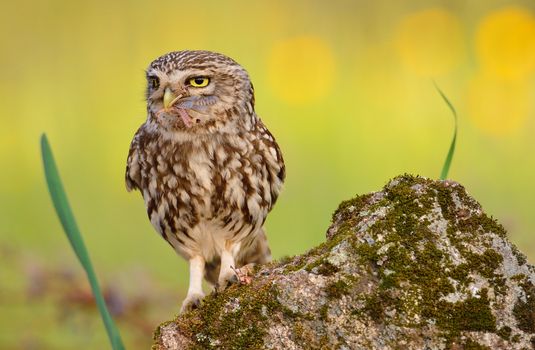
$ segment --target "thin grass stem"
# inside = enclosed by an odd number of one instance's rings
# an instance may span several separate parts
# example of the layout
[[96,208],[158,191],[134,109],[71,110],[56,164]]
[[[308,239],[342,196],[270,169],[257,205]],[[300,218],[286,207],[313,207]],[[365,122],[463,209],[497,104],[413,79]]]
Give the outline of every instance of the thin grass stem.
[[120,334],[108,310],[103,296],[100,289],[99,284],[86,248],[79,230],[62,184],[46,134],[41,135],[41,148],[46,180],[52,201],[59,219],[70,243],[74,251],[86,273],[99,311],[105,326],[111,345],[114,350],[124,350],[124,346],[121,339]]
[[458,125],[458,120],[457,113],[453,105],[436,83],[434,82],[435,87],[441,96],[448,106],[452,113],[454,118],[454,131],[453,135],[448,152],[441,171],[440,178],[441,180],[445,180],[447,178],[455,151],[457,135]]

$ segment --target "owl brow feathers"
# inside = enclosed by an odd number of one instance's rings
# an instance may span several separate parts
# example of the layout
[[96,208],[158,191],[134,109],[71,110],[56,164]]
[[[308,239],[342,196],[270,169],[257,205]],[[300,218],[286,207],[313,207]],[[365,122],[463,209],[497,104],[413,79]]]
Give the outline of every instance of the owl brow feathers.
[[224,64],[228,66],[239,66],[238,63],[229,57],[209,51],[199,50],[186,50],[182,51],[177,51],[168,53],[159,57],[151,63],[150,68],[155,69],[159,69],[168,72],[175,70],[179,70],[194,67],[199,69],[203,69],[211,67],[218,67],[214,64]]

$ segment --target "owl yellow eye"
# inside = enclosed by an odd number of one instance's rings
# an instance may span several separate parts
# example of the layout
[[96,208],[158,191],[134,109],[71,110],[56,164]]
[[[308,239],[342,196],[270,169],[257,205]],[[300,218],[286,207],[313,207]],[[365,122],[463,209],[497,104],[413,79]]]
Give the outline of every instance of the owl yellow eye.
[[210,80],[208,77],[194,77],[189,80],[189,84],[194,87],[205,87],[209,84]]

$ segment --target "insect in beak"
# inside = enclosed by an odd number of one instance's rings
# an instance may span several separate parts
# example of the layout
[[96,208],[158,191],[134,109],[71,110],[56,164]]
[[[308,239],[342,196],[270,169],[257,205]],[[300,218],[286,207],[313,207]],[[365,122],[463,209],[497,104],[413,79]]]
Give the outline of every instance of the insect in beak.
[[183,95],[182,94],[176,95],[173,93],[169,87],[167,87],[164,92],[163,101],[164,108],[167,109],[174,105]]

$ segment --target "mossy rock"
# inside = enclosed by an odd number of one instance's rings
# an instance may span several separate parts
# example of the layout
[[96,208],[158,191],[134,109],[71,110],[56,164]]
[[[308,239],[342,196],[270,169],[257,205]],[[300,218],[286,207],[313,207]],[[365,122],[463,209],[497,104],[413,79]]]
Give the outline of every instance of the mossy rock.
[[333,216],[333,222],[327,233],[327,241],[305,254],[263,266],[257,272],[251,284],[232,286],[222,293],[209,295],[200,308],[159,326],[155,334],[154,349],[504,349],[535,349],[535,269],[507,238],[504,228],[493,219],[484,214],[479,204],[469,196],[460,184],[449,181],[434,181],[420,177],[405,175],[393,179],[379,192],[365,195],[343,202]]

